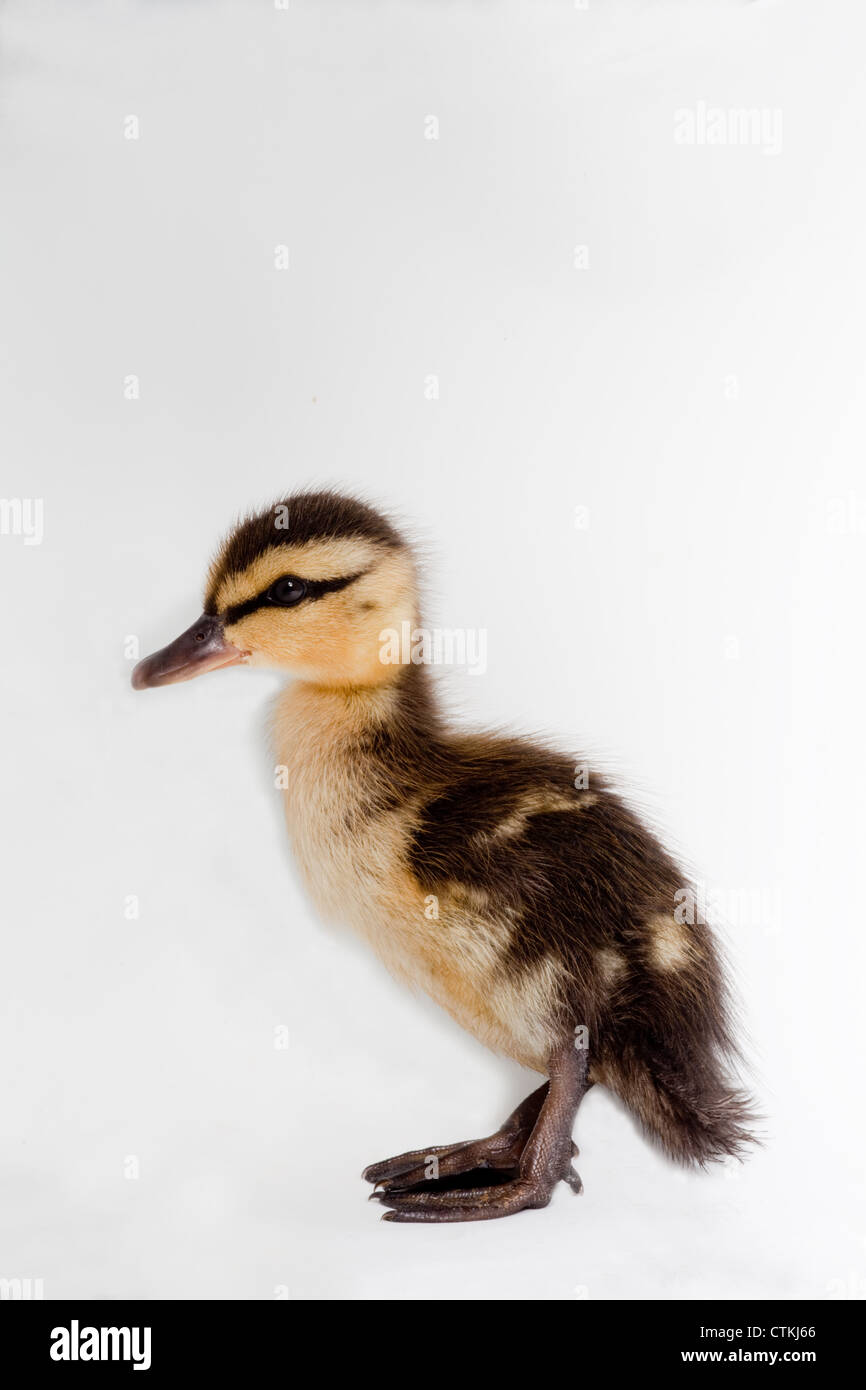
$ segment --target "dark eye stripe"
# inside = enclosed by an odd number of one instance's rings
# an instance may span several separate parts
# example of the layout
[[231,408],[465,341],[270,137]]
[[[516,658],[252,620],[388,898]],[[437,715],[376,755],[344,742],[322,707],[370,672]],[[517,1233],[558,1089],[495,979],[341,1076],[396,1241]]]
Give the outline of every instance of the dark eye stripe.
[[281,605],[270,597],[270,591],[274,585],[269,585],[267,590],[242,603],[229,607],[222,615],[225,623],[229,625],[262,608],[285,608],[287,612],[292,607],[299,607],[308,600],[316,600],[329,593],[340,591],[361,577],[364,572],[360,572],[331,579],[303,579],[299,576],[283,576],[283,578],[300,578],[305,588],[304,597],[295,605]]

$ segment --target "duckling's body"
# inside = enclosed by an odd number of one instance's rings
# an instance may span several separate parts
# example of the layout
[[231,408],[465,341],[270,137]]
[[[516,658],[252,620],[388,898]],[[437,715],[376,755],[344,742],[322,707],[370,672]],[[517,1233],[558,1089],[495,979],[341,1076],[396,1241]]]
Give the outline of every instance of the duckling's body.
[[[372,694],[302,685],[290,686],[277,703],[274,721],[275,756],[286,772],[285,811],[294,851],[309,892],[323,918],[347,922],[364,938],[393,974],[428,993],[480,1041],[543,1073],[551,1042],[551,1002],[568,983],[558,962],[544,958],[519,970],[506,968],[521,904],[492,891],[487,881],[499,849],[519,850],[523,830],[539,815],[578,815],[594,794],[574,790],[564,759],[560,789],[550,782],[552,758],[516,742],[450,737],[432,721],[430,705],[418,707],[426,672],[409,666],[394,685]],[[462,819],[470,843],[459,846],[459,862],[435,824],[450,797],[471,797],[478,830]],[[512,781],[500,806],[492,805],[482,778],[504,773]],[[499,818],[491,833],[480,826]]]
[[[731,1049],[722,977],[709,928],[689,919],[689,884],[660,844],[604,782],[575,760],[525,740],[453,732],[439,715],[427,667],[382,662],[381,631],[418,618],[411,553],[390,523],[362,504],[328,493],[289,498],[284,536],[275,531],[276,509],[241,524],[212,567],[204,619],[173,646],[140,666],[136,684],[158,684],[195,673],[203,643],[214,650],[204,664],[277,664],[298,675],[277,701],[272,725],[276,761],[284,770],[286,819],[301,873],[320,913],[354,927],[396,976],[426,991],[481,1042],[550,1078],[494,1135],[483,1141],[416,1151],[366,1170],[394,1220],[481,1220],[546,1203],[560,1178],[580,1189],[571,1165],[571,1126],[579,1100],[594,1081],[609,1085],[673,1157],[701,1163],[739,1150],[748,1140],[746,1103],[725,1077],[721,1061]],[[460,1190],[459,1175],[480,1168],[501,1169],[502,1183]]]

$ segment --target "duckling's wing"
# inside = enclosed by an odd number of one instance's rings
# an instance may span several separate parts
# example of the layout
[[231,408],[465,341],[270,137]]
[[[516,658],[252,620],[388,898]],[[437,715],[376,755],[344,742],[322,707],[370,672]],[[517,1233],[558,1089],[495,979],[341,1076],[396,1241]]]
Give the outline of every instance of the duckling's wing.
[[580,978],[585,978],[594,952],[633,943],[642,923],[666,906],[673,908],[684,874],[635,814],[585,764],[519,741],[461,748],[448,777],[421,807],[410,848],[410,866],[426,893],[465,896],[490,920],[507,926],[507,964],[530,967],[547,957],[560,962]]

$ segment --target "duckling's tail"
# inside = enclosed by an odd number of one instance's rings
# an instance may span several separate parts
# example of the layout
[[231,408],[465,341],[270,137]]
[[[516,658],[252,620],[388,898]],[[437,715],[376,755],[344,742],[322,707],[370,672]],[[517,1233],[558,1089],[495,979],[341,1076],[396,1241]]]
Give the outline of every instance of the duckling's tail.
[[687,1068],[660,1050],[628,1049],[600,1066],[598,1078],[618,1095],[650,1137],[678,1162],[703,1166],[729,1157],[742,1158],[751,1146],[761,1143],[753,1130],[758,1121],[750,1096],[732,1084],[715,1056],[695,1057]]

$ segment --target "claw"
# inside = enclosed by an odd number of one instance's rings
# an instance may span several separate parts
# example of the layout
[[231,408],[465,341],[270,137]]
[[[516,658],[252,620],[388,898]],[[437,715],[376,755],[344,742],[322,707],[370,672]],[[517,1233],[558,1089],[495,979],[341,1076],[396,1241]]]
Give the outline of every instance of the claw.
[[573,1166],[570,1166],[563,1179],[566,1183],[576,1195],[582,1194],[584,1190],[583,1184],[579,1174]]

